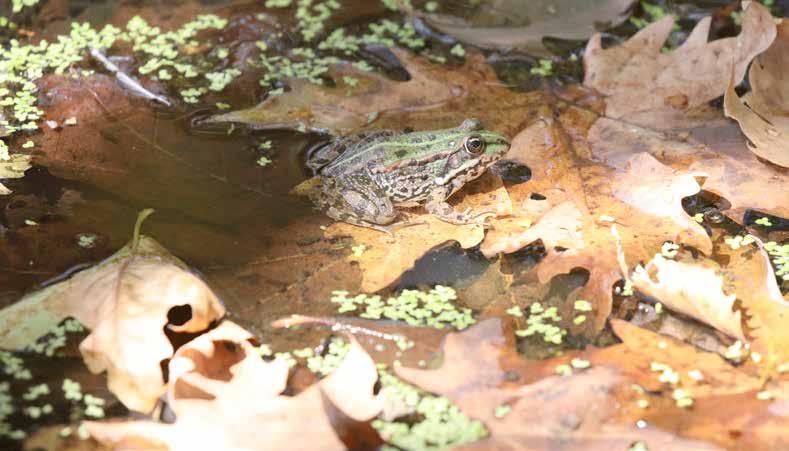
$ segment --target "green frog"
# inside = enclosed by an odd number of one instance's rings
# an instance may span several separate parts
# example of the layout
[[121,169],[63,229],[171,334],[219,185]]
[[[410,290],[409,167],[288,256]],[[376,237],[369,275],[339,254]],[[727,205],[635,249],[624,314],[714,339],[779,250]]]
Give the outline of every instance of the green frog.
[[397,208],[424,206],[428,212],[442,220],[454,224],[476,223],[479,218],[493,212],[458,211],[445,201],[468,182],[477,178],[510,149],[510,143],[506,137],[483,128],[477,119],[467,119],[459,127],[441,130],[400,133],[386,130],[362,133],[338,139],[310,156],[307,165],[321,178],[321,186],[310,194],[312,201],[329,216],[337,220],[390,233],[405,223],[394,223],[398,215]]

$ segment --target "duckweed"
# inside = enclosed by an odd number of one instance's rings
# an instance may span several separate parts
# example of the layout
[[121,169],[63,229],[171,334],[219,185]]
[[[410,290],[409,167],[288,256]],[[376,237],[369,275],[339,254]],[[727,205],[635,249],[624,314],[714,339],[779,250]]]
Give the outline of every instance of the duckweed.
[[441,329],[447,326],[451,326],[459,330],[465,329],[475,322],[471,310],[467,308],[457,308],[453,302],[457,299],[456,291],[449,287],[438,285],[428,292],[413,290],[404,290],[399,295],[390,297],[385,300],[379,295],[360,294],[350,298],[347,291],[335,291],[332,296],[331,301],[340,305],[338,309],[338,313],[357,312],[361,318],[378,320],[383,318],[399,321],[403,321],[412,326],[426,326]]
[[467,416],[445,397],[431,395],[403,381],[381,368],[379,372],[379,380],[382,386],[382,393],[386,393],[389,404],[402,404],[419,417],[417,422],[408,422],[378,418],[372,421],[372,425],[386,442],[401,449],[420,450],[428,450],[449,449],[487,437],[488,431],[482,423]]
[[514,333],[519,337],[527,337],[535,335],[541,335],[546,343],[561,344],[567,331],[550,322],[560,322],[561,318],[556,307],[545,308],[538,302],[531,304],[529,311],[530,314],[527,320],[528,327],[526,329],[518,330]]

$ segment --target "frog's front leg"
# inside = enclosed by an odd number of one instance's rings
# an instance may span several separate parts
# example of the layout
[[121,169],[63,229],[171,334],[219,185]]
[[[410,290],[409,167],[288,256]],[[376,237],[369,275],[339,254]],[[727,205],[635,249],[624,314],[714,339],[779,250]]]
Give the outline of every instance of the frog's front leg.
[[393,224],[398,214],[391,201],[383,190],[372,180],[368,176],[355,174],[333,177],[323,177],[321,189],[310,195],[314,203],[333,219],[359,226],[371,228],[389,233],[400,224]]
[[430,192],[426,201],[425,206],[426,210],[433,215],[444,221],[452,224],[461,225],[475,223],[480,223],[479,217],[494,215],[494,211],[472,212],[469,207],[464,211],[459,211],[446,202],[446,200],[450,193],[450,189],[442,187]]

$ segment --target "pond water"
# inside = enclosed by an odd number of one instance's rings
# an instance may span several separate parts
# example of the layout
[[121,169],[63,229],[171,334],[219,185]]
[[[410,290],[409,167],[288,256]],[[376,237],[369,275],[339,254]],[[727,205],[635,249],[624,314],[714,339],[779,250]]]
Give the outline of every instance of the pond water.
[[[505,102],[472,103],[467,111],[448,111],[438,107],[434,117],[423,105],[405,113],[390,108],[357,129],[431,130],[459,125],[455,118],[482,116],[492,129],[510,133],[537,121],[539,96],[557,93],[582,80],[584,40],[547,40],[544,48],[555,53],[542,56],[460,46],[454,39],[430,28],[423,20],[406,16],[370,0],[344,1],[325,20],[313,5],[309,19],[295,17],[293,8],[266,8],[263,1],[46,1],[18,18],[32,41],[69,34],[72,22],[88,23],[97,30],[108,24],[123,28],[137,15],[165,30],[175,29],[198,14],[213,14],[229,20],[224,28],[203,30],[178,48],[180,57],[201,72],[237,70],[229,83],[217,92],[206,90],[193,101],[182,92],[195,84],[170,66],[157,67],[159,77],[139,75],[140,67],[156,58],[124,42],[103,51],[121,70],[140,80],[144,88],[172,99],[170,108],[129,94],[103,65],[88,57],[73,67],[96,71],[90,77],[45,76],[37,80],[44,119],[57,121],[54,128],[42,123],[40,132],[16,134],[7,139],[14,150],[29,139],[34,142],[32,168],[22,178],[2,180],[13,193],[0,197],[0,308],[27,294],[107,258],[129,241],[139,211],[154,208],[142,229],[199,274],[227,305],[231,318],[258,334],[259,339],[278,351],[317,346],[330,332],[312,329],[286,330],[272,328],[273,321],[293,314],[337,317],[337,304],[330,302],[334,291],[365,292],[365,267],[351,258],[358,244],[351,235],[325,233],[334,222],[293,188],[313,176],[304,164],[309,152],[331,141],[345,123],[322,128],[320,121],[306,117],[304,111],[320,106],[329,119],[335,113],[316,96],[290,97],[304,82],[276,76],[261,84],[274,66],[279,75],[310,73],[333,89],[348,89],[349,99],[357,79],[331,76],[326,62],[296,63],[330,57],[358,63],[362,61],[396,83],[412,79],[406,66],[383,45],[383,37],[442,63],[448,87],[456,77],[479,68],[466,65],[466,52],[477,51],[498,77],[497,86],[519,94],[527,112],[509,119]],[[533,268],[547,255],[541,240],[505,256],[486,259],[478,244],[465,249],[451,239],[418,257],[411,267],[376,290],[385,296],[406,290],[449,286],[458,291],[458,303],[481,317],[501,316],[514,295],[524,304],[572,299],[590,280],[590,272],[582,267],[569,268],[565,274],[539,284]],[[668,2],[672,10],[683,15],[667,45],[681,43],[700,17],[718,13],[710,39],[736,35],[739,30],[729,18],[729,1]],[[595,335],[583,334],[556,345],[521,340],[519,350],[531,357],[549,357],[562,350],[616,341],[609,329]],[[390,23],[392,28],[349,53],[321,46],[333,30],[344,27],[346,35],[361,36],[374,24]],[[517,19],[497,17],[493,8],[481,17],[468,2],[455,1],[438,4],[439,11],[497,27]],[[492,168],[506,187],[528,182],[532,174],[526,165],[504,160]],[[247,109],[274,98],[277,90],[284,89],[282,105],[270,103],[247,123],[209,120],[217,114]],[[705,193],[685,200],[689,214],[716,212],[721,200]],[[391,349],[381,353],[381,361],[415,363],[434,354],[436,349],[404,355]],[[622,42],[638,29],[628,20],[603,34],[606,46]],[[618,316],[631,318],[644,308],[631,297],[614,296]],[[712,227],[740,231],[736,223],[723,221]],[[416,330],[414,338],[436,341],[436,336]],[[308,27],[314,27],[319,38],[306,39]],[[537,203],[546,197],[535,191],[529,199]],[[640,6],[635,16],[654,19]],[[281,127],[285,119],[297,122],[294,127]],[[292,58],[289,66],[281,64],[283,54]],[[269,53],[269,59],[261,63],[259,52]],[[513,1],[491,2],[503,8]],[[500,106],[502,123],[495,124]],[[77,125],[64,125],[73,116]]]

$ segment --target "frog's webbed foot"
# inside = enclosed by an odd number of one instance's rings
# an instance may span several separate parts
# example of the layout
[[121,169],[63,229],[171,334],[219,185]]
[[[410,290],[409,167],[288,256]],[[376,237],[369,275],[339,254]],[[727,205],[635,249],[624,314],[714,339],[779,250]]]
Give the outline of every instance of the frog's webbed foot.
[[426,203],[426,208],[428,212],[442,220],[449,223],[459,225],[476,224],[480,224],[487,229],[493,227],[488,223],[488,219],[496,215],[496,211],[488,210],[477,212],[473,212],[470,207],[461,212],[456,210],[449,204],[444,201],[435,201]]

